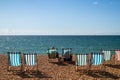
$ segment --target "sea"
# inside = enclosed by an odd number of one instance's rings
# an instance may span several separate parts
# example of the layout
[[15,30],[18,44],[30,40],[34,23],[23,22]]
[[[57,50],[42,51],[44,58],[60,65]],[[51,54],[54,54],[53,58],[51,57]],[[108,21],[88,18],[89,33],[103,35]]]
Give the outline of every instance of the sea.
[[73,54],[77,54],[82,53],[80,54],[88,53],[88,54],[92,52],[101,52],[103,50],[112,50],[112,51],[116,50],[120,50],[120,35],[8,35],[10,36],[6,35],[1,35],[0,38],[0,54],[5,54],[10,51],[11,52],[17,52],[30,53],[47,54],[48,47],[49,48],[53,47],[57,48],[59,53],[61,54],[62,52],[62,48],[72,48],[72,52]]

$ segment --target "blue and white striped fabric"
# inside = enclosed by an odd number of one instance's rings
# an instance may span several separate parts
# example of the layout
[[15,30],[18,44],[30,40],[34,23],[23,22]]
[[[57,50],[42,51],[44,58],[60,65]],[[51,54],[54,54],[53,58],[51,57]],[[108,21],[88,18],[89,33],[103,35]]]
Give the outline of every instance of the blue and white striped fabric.
[[79,66],[83,66],[87,65],[88,62],[86,61],[88,61],[87,54],[76,54],[76,65]]
[[54,52],[57,52],[57,49],[48,49],[48,53],[51,54]]
[[71,48],[66,48],[64,49],[63,47],[62,52],[62,56],[67,57],[65,58],[70,58],[71,50],[72,52]]
[[63,50],[63,54],[67,53],[67,52],[71,54],[71,50],[72,51],[69,47],[68,49],[61,49]]
[[104,59],[105,61],[110,60],[111,56],[111,51],[102,51],[104,54]]
[[66,53],[70,51],[68,49],[64,49],[63,52],[64,55]]
[[8,62],[10,66],[20,66],[21,65],[21,61],[20,56],[21,55],[20,52],[8,52]]
[[102,53],[92,53],[92,57],[91,64],[94,65],[98,65],[102,64],[103,58],[103,57]]
[[25,62],[26,65],[31,66],[36,65],[36,60],[37,54],[31,53],[33,54],[29,53],[31,54],[28,53],[26,54],[24,54],[24,58]]

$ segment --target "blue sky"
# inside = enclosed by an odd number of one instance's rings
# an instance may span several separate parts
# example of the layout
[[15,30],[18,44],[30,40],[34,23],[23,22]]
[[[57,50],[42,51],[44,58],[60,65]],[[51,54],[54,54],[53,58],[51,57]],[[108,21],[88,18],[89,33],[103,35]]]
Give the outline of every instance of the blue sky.
[[0,35],[120,35],[120,0],[0,0]]

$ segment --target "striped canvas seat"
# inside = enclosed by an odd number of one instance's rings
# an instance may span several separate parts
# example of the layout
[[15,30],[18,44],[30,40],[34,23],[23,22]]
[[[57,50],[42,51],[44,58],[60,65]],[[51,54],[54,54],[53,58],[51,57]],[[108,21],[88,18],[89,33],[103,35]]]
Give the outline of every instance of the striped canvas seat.
[[92,65],[98,65],[102,64],[103,60],[103,54],[101,53],[92,53],[92,57],[91,62]]
[[76,54],[76,65],[79,66],[86,66],[88,62],[88,55],[86,54]]
[[9,52],[7,53],[8,55],[8,70],[9,72],[11,67],[21,66],[21,71],[22,69],[21,56],[21,52]]
[[26,65],[31,66],[36,65],[36,58],[37,54],[33,53],[29,53],[31,54],[28,53],[26,54],[24,54],[24,60]]
[[115,53],[115,59],[119,61],[120,61],[120,50],[116,50]]
[[72,49],[70,48],[62,48],[62,55],[64,59],[68,60],[72,60]]
[[21,58],[20,57],[21,53],[19,52],[8,52],[8,62],[10,66],[20,66],[21,64]]
[[102,51],[104,54],[104,60],[106,61],[111,59],[111,54],[112,56],[111,51],[107,50],[109,51]]

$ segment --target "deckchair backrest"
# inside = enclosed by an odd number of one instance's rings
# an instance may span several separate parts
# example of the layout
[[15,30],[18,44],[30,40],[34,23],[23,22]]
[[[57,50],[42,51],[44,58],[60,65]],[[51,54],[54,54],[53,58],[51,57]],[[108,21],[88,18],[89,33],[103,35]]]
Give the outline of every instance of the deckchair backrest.
[[24,60],[26,65],[31,66],[36,65],[36,61],[37,55],[36,53],[24,53]]
[[57,52],[58,54],[57,48],[53,48],[55,49],[50,48],[49,50],[48,48],[48,52],[49,58],[57,58]]
[[11,66],[20,66],[21,64],[21,52],[8,52],[8,64]]
[[62,51],[62,56],[68,58],[70,58],[70,56],[72,53],[72,49],[70,48],[63,48]]
[[48,53],[50,54],[58,52],[57,51],[56,47],[55,49],[48,49]]
[[119,61],[120,61],[120,50],[116,50],[115,53],[115,59]]
[[88,54],[76,54],[76,65],[79,66],[84,66],[88,64]]
[[106,61],[111,59],[111,55],[112,55],[110,50],[106,51],[104,50],[102,51],[104,54],[104,60]]
[[92,54],[91,64],[94,65],[98,65],[102,64],[103,60],[103,54],[101,53],[92,53],[91,56]]

